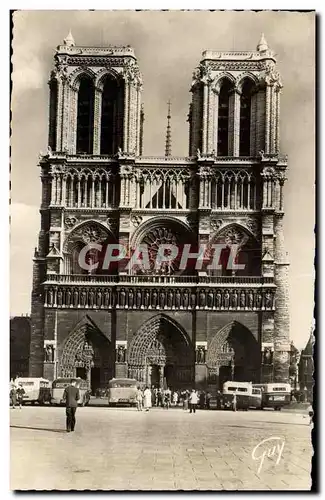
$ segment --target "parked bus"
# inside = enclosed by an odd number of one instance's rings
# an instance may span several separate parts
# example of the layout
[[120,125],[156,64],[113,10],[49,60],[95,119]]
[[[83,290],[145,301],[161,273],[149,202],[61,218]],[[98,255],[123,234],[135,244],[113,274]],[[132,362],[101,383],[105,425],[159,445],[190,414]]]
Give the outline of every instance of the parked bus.
[[120,404],[136,405],[136,399],[138,383],[135,379],[123,378],[114,378],[109,381],[108,388],[108,402],[109,406]]
[[252,384],[248,382],[227,381],[223,384],[222,401],[223,409],[233,409],[233,404],[234,394],[236,394],[236,405],[237,409],[248,410],[250,404],[252,392]]
[[78,377],[74,377],[70,378],[58,378],[52,382],[52,390],[51,405],[61,405],[65,404],[65,400],[63,399],[64,389],[71,384],[72,379],[77,381],[77,386],[80,392],[80,396],[79,405],[84,406],[88,405],[90,398],[90,392],[87,381]]
[[280,411],[282,407],[289,404],[290,402],[291,388],[290,384],[282,383],[268,383],[266,384],[254,384],[253,388],[260,388],[262,392],[262,408],[274,408],[274,410]]
[[252,388],[252,392],[250,396],[250,401],[249,406],[250,408],[261,409],[262,407],[262,393],[261,389],[253,386]]
[[16,389],[20,384],[26,393],[23,396],[23,404],[27,403],[35,404],[36,402],[41,405],[45,404],[46,402],[50,403],[51,399],[51,383],[49,380],[42,378],[38,378],[20,377],[15,380]]

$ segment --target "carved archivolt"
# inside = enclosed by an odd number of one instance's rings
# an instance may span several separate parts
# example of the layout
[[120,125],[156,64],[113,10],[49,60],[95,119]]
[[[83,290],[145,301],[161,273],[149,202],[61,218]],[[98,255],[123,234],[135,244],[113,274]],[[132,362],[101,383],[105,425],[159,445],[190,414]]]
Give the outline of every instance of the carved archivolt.
[[147,364],[176,364],[188,366],[192,365],[194,360],[194,350],[186,334],[180,326],[170,318],[164,315],[158,315],[153,318],[144,324],[133,338],[128,349],[128,363],[132,366],[143,366]]
[[112,234],[109,229],[103,226],[99,223],[94,221],[86,221],[74,228],[66,239],[63,246],[63,252],[69,253],[75,245],[76,242],[83,242],[84,244],[95,243],[102,243],[108,239],[109,237],[114,238]]
[[232,356],[234,356],[235,363],[240,364],[240,360],[244,360],[247,365],[258,363],[259,350],[259,346],[252,333],[243,325],[236,321],[234,321],[221,328],[208,344],[207,357],[207,366],[212,369],[217,367],[230,361]]

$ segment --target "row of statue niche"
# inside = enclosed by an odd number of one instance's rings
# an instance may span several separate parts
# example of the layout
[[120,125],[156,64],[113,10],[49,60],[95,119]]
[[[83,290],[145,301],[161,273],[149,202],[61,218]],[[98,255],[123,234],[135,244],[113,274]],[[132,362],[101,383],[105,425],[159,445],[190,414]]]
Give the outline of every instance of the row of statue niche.
[[175,291],[171,289],[167,292],[165,289],[158,291],[155,289],[151,291],[147,290],[143,292],[139,290],[135,292],[131,289],[128,290],[122,289],[118,292],[118,307],[125,308],[125,307],[132,308],[154,308],[158,307],[162,309],[175,307],[176,309],[183,308],[210,308],[250,308],[248,309],[265,307],[267,309],[272,309],[274,301],[274,294],[268,290],[264,296],[259,292],[255,293],[252,291],[231,291],[227,290],[223,291],[217,290],[215,293],[214,290],[197,292],[186,290],[181,291],[178,289]]
[[59,307],[63,305],[67,307],[99,307],[109,308],[117,306],[123,308],[167,308],[214,308],[219,309],[238,308],[259,309],[264,306],[267,309],[272,309],[274,302],[274,294],[267,290],[264,296],[260,292],[246,291],[229,290],[205,291],[198,292],[186,290],[180,291],[179,289],[166,291],[165,289],[159,291],[155,289],[151,291],[147,289],[143,291],[139,289],[135,291],[132,289],[125,290],[124,288],[117,292],[119,297],[116,305],[115,300],[115,293],[108,289],[100,290],[74,289],[72,292],[68,289],[64,291],[60,288],[56,293],[56,301],[54,301],[55,290],[50,288],[47,293],[47,305],[52,307],[55,303]]
[[[47,298],[46,302],[48,306],[52,306],[56,303],[57,306],[76,307],[80,306],[83,307],[102,307],[107,308],[115,306],[115,294],[112,293],[110,289],[103,289],[105,290],[98,289],[94,290],[91,288],[90,290],[84,289],[79,290],[77,289],[70,290],[69,288],[65,290],[59,289],[57,291],[51,287],[47,292]],[[55,296],[56,291],[56,301],[54,300]]]
[[45,362],[54,362],[55,346],[50,344],[48,344],[44,346],[44,358]]
[[126,347],[121,345],[117,347],[116,352],[116,358],[117,362],[122,363],[126,362]]

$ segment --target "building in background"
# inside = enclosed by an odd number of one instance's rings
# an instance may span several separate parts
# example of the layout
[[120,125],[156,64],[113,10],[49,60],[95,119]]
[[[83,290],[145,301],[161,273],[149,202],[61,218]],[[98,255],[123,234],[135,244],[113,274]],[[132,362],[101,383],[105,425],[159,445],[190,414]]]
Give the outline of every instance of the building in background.
[[299,363],[299,370],[300,392],[304,394],[304,399],[310,402],[313,401],[314,373],[313,348],[315,339],[313,330],[305,347],[302,351]]
[[14,378],[18,376],[28,376],[29,372],[29,360],[31,336],[31,320],[29,315],[17,316],[10,318],[10,378]]
[[[40,159],[42,188],[41,223],[38,246],[34,253],[30,374],[52,379],[56,376],[80,376],[88,379],[93,390],[106,386],[110,377],[132,377],[150,385],[178,388],[197,386],[214,390],[228,379],[255,381],[289,381],[289,358],[288,265],[283,236],[283,188],[288,160],[280,153],[280,95],[282,86],[274,55],[263,36],[256,50],[231,52],[204,51],[190,82],[192,97],[189,116],[189,156],[173,157],[171,153],[171,112],[169,106],[165,156],[147,157],[142,152],[143,137],[142,78],[133,49],[129,46],[89,47],[76,46],[71,32],[55,53],[55,68],[50,77],[49,149]],[[153,265],[161,244],[171,244],[197,252],[199,245],[223,244],[219,269],[208,269],[205,260],[199,270],[191,262],[182,272],[179,255],[172,264],[157,268]],[[150,269],[126,269],[132,249],[145,244],[150,248]],[[106,248],[119,243],[128,249],[123,261],[104,270]],[[87,254],[89,264],[99,263],[97,269],[88,272],[80,266],[79,255],[88,243],[102,246]],[[239,250],[237,261],[244,269],[227,269],[231,250],[235,244]]]

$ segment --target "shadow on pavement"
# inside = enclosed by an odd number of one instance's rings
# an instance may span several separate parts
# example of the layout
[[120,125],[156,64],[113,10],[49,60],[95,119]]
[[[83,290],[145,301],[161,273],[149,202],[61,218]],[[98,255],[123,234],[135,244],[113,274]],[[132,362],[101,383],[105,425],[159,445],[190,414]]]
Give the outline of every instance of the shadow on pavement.
[[35,430],[52,432],[59,433],[66,433],[66,430],[60,429],[39,428],[33,427],[19,426],[15,425],[10,425],[10,428],[24,429]]

